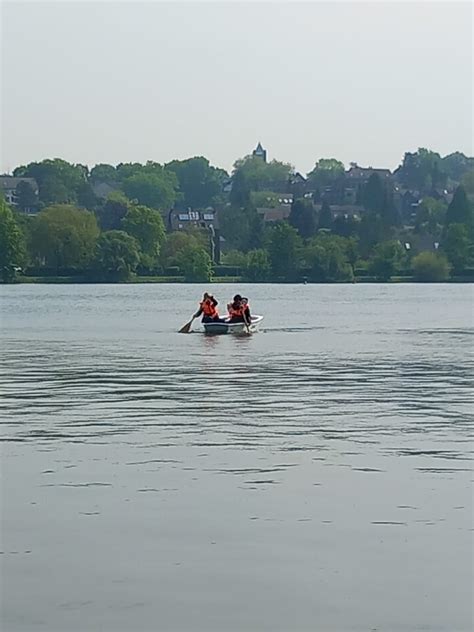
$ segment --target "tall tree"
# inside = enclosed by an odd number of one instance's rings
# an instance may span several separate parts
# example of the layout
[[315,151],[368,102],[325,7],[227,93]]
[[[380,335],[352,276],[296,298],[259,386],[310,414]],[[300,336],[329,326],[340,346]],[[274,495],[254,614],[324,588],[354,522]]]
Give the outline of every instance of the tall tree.
[[129,199],[136,200],[138,203],[152,208],[165,210],[171,207],[175,199],[175,192],[171,183],[168,179],[152,173],[137,173],[124,180],[123,185],[123,190]]
[[414,257],[412,261],[412,266],[415,279],[421,282],[441,282],[449,279],[450,265],[445,255],[437,252],[423,251]]
[[331,230],[333,226],[333,220],[332,211],[330,206],[327,201],[323,201],[319,216],[318,229],[322,229]]
[[310,184],[319,189],[321,189],[332,185],[344,175],[345,169],[344,164],[339,160],[332,158],[321,158],[316,163],[312,171],[307,174],[308,180]]
[[386,189],[380,177],[377,173],[372,173],[362,191],[362,201],[365,209],[372,213],[378,213],[382,216],[386,201]]
[[305,239],[312,237],[316,233],[317,227],[317,217],[312,200],[303,198],[299,198],[293,202],[289,218],[289,223],[295,228],[296,228],[301,237]]
[[299,251],[301,244],[301,240],[296,230],[286,222],[278,222],[272,227],[270,232],[268,249],[272,272],[275,277],[289,279],[294,278],[299,263],[298,261]]
[[212,261],[208,253],[204,248],[196,247],[192,247],[180,252],[179,259],[179,266],[187,282],[208,282],[212,279],[213,271]]
[[468,196],[474,196],[474,169],[471,170],[466,172],[463,176],[461,180],[461,184],[464,188]]
[[182,195],[182,203],[184,207],[203,208],[212,206],[221,192],[224,180],[228,178],[228,174],[224,170],[211,166],[209,162],[205,157],[199,156],[180,161],[175,160],[165,165],[165,169],[171,171],[176,175]]
[[465,224],[471,228],[473,221],[473,210],[464,188],[461,184],[456,190],[452,200],[448,207],[446,214],[446,225],[448,226],[455,223],[461,224]]
[[249,205],[243,208],[232,206],[228,206],[221,211],[220,216],[220,223],[222,235],[226,240],[229,246],[235,249],[246,252],[253,249],[260,248],[263,243],[265,235],[265,226],[262,217],[257,213],[256,209]]
[[447,178],[447,174],[444,170],[440,154],[424,148],[419,148],[415,153],[406,152],[401,166],[396,170],[395,175],[405,188],[416,189],[422,191],[430,191],[432,187],[445,186]]
[[373,173],[369,178],[362,190],[362,202],[366,211],[374,215],[379,215],[383,222],[387,226],[394,226],[399,225],[401,221],[393,199],[393,191],[391,185],[382,181],[380,177],[377,173]]
[[83,183],[87,181],[87,168],[79,164],[73,164],[58,158],[53,159],[46,159],[40,162],[32,162],[25,166],[21,166],[15,169],[13,173],[18,177],[30,177],[35,179],[39,186],[39,199],[44,206],[61,203],[76,203],[78,200],[78,190]]
[[66,267],[75,267],[79,268],[87,266],[93,256],[95,245],[99,232],[96,219],[93,213],[68,205],[56,205],[43,210],[34,219],[31,226],[30,243],[30,250],[33,257],[39,262],[44,262],[46,266],[53,267],[59,270]]
[[168,267],[179,266],[181,255],[184,251],[199,248],[207,250],[209,242],[209,236],[203,231],[197,229],[178,231],[167,233],[165,241],[161,248],[160,259],[163,267]]
[[462,152],[454,152],[442,158],[442,168],[452,181],[456,182],[460,182],[465,174],[474,168],[474,158],[465,156]]
[[140,260],[140,249],[137,240],[123,231],[115,230],[103,232],[97,242],[93,263],[93,267],[96,277],[103,280],[116,281],[124,281],[129,279],[131,275],[136,269]]
[[405,252],[401,244],[396,240],[388,240],[380,243],[376,245],[370,264],[370,271],[379,279],[383,281],[388,281],[396,272],[400,270],[405,258]]
[[23,180],[17,184],[16,189],[16,199],[18,208],[25,212],[37,209],[39,200],[35,191],[29,181]]
[[22,232],[16,221],[12,211],[3,198],[0,198],[0,275],[4,283],[14,281],[17,273],[17,269],[22,267],[26,260],[26,249],[24,237]]
[[263,249],[256,249],[247,253],[246,261],[244,267],[244,275],[247,280],[254,282],[263,282],[269,279],[271,271],[271,265],[269,259],[268,252]]
[[318,282],[327,282],[350,281],[353,279],[353,271],[351,262],[355,257],[353,251],[354,244],[351,240],[325,233],[320,233],[307,244],[304,255],[306,266],[310,272],[310,280]]
[[232,176],[232,190],[230,196],[232,202],[237,205],[244,206],[250,202],[250,195],[252,191],[271,191],[283,193],[287,187],[289,178],[294,169],[290,164],[284,163],[274,160],[269,163],[264,162],[259,156],[248,156],[243,159],[236,161]]
[[425,197],[417,207],[415,223],[415,228],[418,233],[428,233],[438,237],[441,233],[442,227],[445,221],[446,211],[447,206],[444,201],[435,199],[430,197]]
[[94,183],[104,182],[109,183],[114,183],[117,179],[117,173],[115,167],[111,165],[102,163],[96,165],[91,169],[90,174],[90,180]]
[[467,225],[459,223],[453,223],[448,226],[445,237],[442,242],[442,249],[447,256],[449,261],[452,265],[455,273],[461,272],[472,263],[472,242],[469,237]]
[[131,206],[121,223],[123,230],[135,238],[140,245],[142,256],[142,264],[149,267],[153,266],[159,255],[161,246],[165,238],[165,228],[161,214],[157,211],[144,206]]
[[98,217],[101,229],[106,231],[111,230],[119,230],[123,219],[132,205],[129,199],[120,191],[115,191],[109,195],[107,199],[103,205],[97,209],[96,213]]

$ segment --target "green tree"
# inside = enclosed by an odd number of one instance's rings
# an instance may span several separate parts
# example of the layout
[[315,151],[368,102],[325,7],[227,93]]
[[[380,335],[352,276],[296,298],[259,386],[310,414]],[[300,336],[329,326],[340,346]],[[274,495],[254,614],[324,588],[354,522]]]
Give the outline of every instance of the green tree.
[[461,184],[468,195],[469,196],[473,196],[474,194],[474,169],[472,169],[464,174],[461,180]]
[[344,282],[353,280],[353,270],[351,262],[355,260],[357,256],[354,250],[356,241],[325,233],[320,233],[307,244],[304,255],[306,267],[309,269],[309,275],[311,280],[317,282]]
[[236,267],[245,267],[247,260],[247,254],[241,251],[235,250],[229,250],[222,255],[222,260],[223,264]]
[[268,252],[273,276],[277,278],[293,279],[297,270],[299,262],[299,252],[301,245],[301,240],[295,228],[294,228],[286,222],[277,222],[271,229],[269,237]]
[[90,180],[94,183],[104,182],[109,183],[114,183],[117,179],[117,173],[115,167],[111,165],[107,164],[97,164],[91,169],[90,176]]
[[386,188],[380,177],[377,173],[372,173],[362,191],[362,202],[367,212],[382,214],[387,202]]
[[18,177],[30,177],[35,179],[39,186],[39,198],[41,203],[45,206],[56,204],[70,203],[75,204],[78,200],[78,191],[81,186],[87,179],[87,168],[79,164],[72,164],[58,158],[53,159],[46,159],[40,162],[32,162],[25,166],[20,166],[14,170],[14,175]]
[[277,208],[280,204],[280,194],[270,191],[252,191],[250,194],[250,205],[255,208]]
[[332,228],[332,232],[336,235],[349,238],[352,237],[357,236],[359,231],[360,222],[361,221],[351,216],[346,217],[342,215],[338,215],[334,220]]
[[121,222],[122,229],[136,239],[139,243],[142,255],[141,264],[146,267],[153,267],[156,262],[160,252],[160,248],[165,238],[165,228],[161,214],[157,211],[147,207],[138,205],[130,207]]
[[185,278],[185,282],[207,282],[211,281],[213,273],[213,268],[211,259],[207,251],[203,248],[193,246],[193,247],[182,250],[179,255],[179,266]]
[[264,282],[270,277],[271,271],[271,265],[267,251],[263,249],[256,249],[247,253],[246,262],[244,268],[244,275],[247,280],[254,282]]
[[174,203],[176,196],[175,188],[177,183],[175,175],[169,172],[158,173],[144,171],[132,175],[125,179],[122,184],[124,192],[129,199],[136,200],[139,204],[156,209],[169,209]]
[[273,160],[269,163],[264,162],[260,157],[254,156],[248,156],[243,159],[236,161],[232,176],[232,189],[230,197],[232,203],[239,206],[245,206],[249,204],[251,192],[258,191],[271,191],[279,193],[283,193],[287,187],[290,175],[293,171],[293,167],[289,164]]
[[364,208],[371,217],[379,216],[383,224],[387,227],[400,225],[401,221],[400,217],[395,205],[393,197],[393,189],[390,183],[383,181],[377,173],[373,173],[369,178],[367,182],[362,189],[361,196]]
[[415,256],[412,261],[412,266],[415,279],[421,282],[441,282],[449,279],[450,265],[447,258],[442,254],[429,251],[424,251]]
[[214,205],[216,199],[221,193],[224,180],[228,178],[228,174],[224,170],[211,166],[209,162],[205,157],[199,156],[180,161],[175,160],[165,165],[165,169],[171,171],[176,175],[183,198],[182,200],[184,207],[205,208]]
[[185,251],[195,249],[207,249],[209,244],[208,235],[197,229],[183,231],[175,231],[166,235],[165,241],[161,249],[160,259],[163,267],[172,267],[180,265],[181,254]]
[[446,225],[448,226],[452,224],[464,224],[472,228],[473,220],[473,211],[465,190],[461,184],[456,190],[452,200],[448,207],[446,214]]
[[449,225],[442,243],[442,249],[446,254],[449,261],[452,265],[455,273],[461,272],[472,263],[471,249],[472,243],[469,237],[468,229],[465,224],[458,223],[454,223]]
[[98,198],[95,194],[90,183],[87,181],[82,181],[78,186],[76,190],[76,196],[78,205],[89,210],[94,210],[97,206],[99,202]]
[[129,199],[120,191],[117,191],[110,194],[102,207],[98,208],[96,212],[102,230],[106,231],[111,230],[119,230],[121,226],[121,222],[128,212],[132,205]]
[[332,185],[344,175],[345,169],[344,164],[339,160],[332,158],[329,159],[321,158],[316,163],[312,171],[307,174],[308,181],[315,187],[321,189]]
[[113,230],[102,233],[96,245],[93,267],[95,274],[99,279],[111,281],[127,281],[136,269],[140,260],[141,253],[139,245],[136,239],[123,231],[116,230]]
[[373,215],[365,213],[362,217],[360,222],[358,231],[361,255],[368,258],[376,244],[387,240],[392,236],[393,230],[385,225],[382,219],[378,214]]
[[406,188],[415,189],[422,191],[430,191],[432,187],[445,186],[447,178],[440,155],[437,153],[425,148],[419,148],[417,152],[411,153],[409,152],[405,153],[402,165],[396,170],[395,174],[397,178]]
[[301,237],[305,239],[312,237],[317,232],[317,218],[314,206],[311,200],[303,198],[299,198],[293,203],[289,217],[289,222],[298,232]]
[[333,220],[332,211],[327,201],[323,201],[319,216],[318,226],[318,230],[322,229],[331,230],[333,226]]
[[370,264],[369,269],[379,280],[385,281],[389,281],[392,276],[400,269],[405,257],[405,252],[401,244],[395,240],[389,240],[376,245]]
[[26,260],[26,253],[25,240],[22,232],[16,221],[12,211],[3,198],[0,198],[0,274],[3,282],[11,282],[15,280],[18,269],[22,267]]
[[82,268],[87,266],[93,256],[95,245],[99,232],[96,219],[93,213],[68,205],[55,205],[40,212],[33,220],[31,227],[30,242],[29,247],[33,259],[50,267],[55,267],[59,273],[60,268],[71,267]]
[[25,212],[32,210],[36,210],[38,206],[38,198],[35,191],[31,185],[28,181],[23,180],[18,183],[15,191],[16,195],[16,199],[18,208]]
[[474,168],[474,158],[465,156],[462,152],[454,152],[442,158],[441,162],[442,164],[442,169],[449,177],[453,182],[460,182],[465,174]]
[[447,206],[443,201],[434,199],[431,197],[425,197],[418,206],[415,222],[415,228],[417,232],[424,233],[428,233],[437,236],[441,235],[441,230],[445,220]]
[[250,206],[242,208],[231,206],[226,206],[219,215],[222,236],[226,239],[228,245],[234,249],[240,250],[246,252],[250,250],[262,247],[265,236],[265,228],[263,220],[254,207]]

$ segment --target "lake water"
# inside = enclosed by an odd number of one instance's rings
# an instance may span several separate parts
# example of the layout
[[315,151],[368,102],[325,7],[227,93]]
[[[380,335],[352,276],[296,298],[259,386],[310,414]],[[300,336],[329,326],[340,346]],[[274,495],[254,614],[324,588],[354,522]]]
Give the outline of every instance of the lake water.
[[253,312],[265,315],[262,332],[249,336],[180,335],[176,333],[194,311],[203,288],[198,285],[20,285],[1,288],[1,476],[1,632],[20,631],[324,631],[467,631],[473,628],[472,504],[473,288],[468,285],[216,285],[211,288],[223,305],[238,290],[250,298]]

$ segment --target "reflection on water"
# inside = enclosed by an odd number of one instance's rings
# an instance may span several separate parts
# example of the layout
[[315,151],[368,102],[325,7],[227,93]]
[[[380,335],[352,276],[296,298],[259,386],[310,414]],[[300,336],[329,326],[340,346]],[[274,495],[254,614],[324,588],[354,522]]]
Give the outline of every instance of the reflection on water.
[[[79,630],[85,617],[94,622],[88,629],[155,630],[158,616],[162,630],[314,630],[315,606],[322,630],[470,629],[471,619],[469,589],[473,575],[467,558],[472,528],[472,316],[468,293],[459,286],[391,287],[368,287],[252,286],[251,294],[259,312],[277,296],[281,313],[266,316],[262,332],[251,336],[176,335],[181,316],[166,312],[166,288],[92,286],[85,288],[5,288],[2,304],[1,402],[4,503],[2,558],[5,562],[4,629]],[[180,315],[190,313],[189,288],[174,288]],[[48,567],[52,572],[49,582],[37,583]],[[399,596],[396,609],[391,600],[395,590]]]

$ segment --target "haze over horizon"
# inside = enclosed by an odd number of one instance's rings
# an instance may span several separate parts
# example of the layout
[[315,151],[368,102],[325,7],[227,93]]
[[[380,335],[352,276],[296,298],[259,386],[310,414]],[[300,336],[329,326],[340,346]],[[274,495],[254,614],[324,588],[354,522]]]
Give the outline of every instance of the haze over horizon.
[[404,152],[426,146],[444,155],[456,151],[473,154],[472,6],[471,2],[333,3],[139,2],[6,2],[2,6],[2,140],[0,170],[6,172],[23,163],[55,157],[85,164],[156,161],[163,162],[204,154],[213,164],[230,170],[235,159],[250,153],[260,140],[271,158],[291,162],[300,172],[308,172],[322,156],[393,169],[401,162]]

